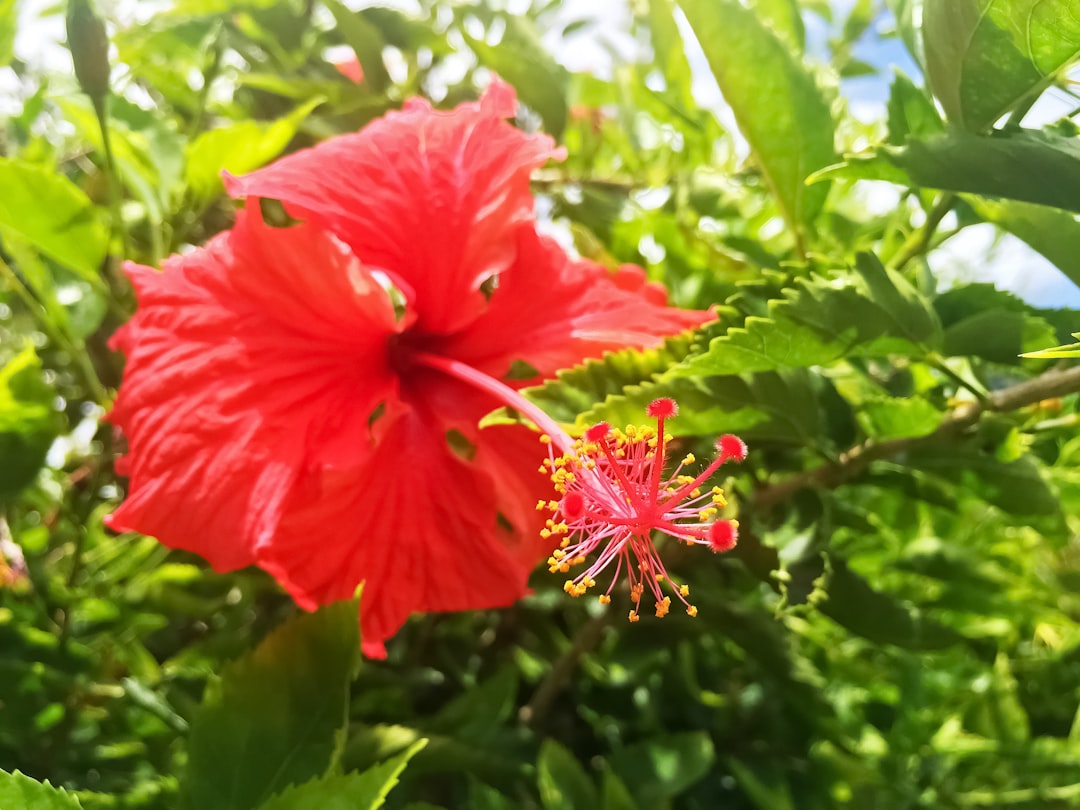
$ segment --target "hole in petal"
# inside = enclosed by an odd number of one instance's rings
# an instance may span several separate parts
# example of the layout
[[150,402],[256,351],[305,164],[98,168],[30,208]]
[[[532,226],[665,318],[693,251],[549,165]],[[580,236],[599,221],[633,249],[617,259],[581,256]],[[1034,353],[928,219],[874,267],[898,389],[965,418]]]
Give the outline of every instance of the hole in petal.
[[525,361],[519,359],[512,362],[509,370],[502,378],[510,381],[519,380],[528,380],[539,376],[539,371],[533,366]]
[[293,227],[301,222],[288,214],[280,200],[264,198],[258,200],[261,215],[265,224],[271,227],[281,229]]
[[454,453],[464,460],[468,461],[472,461],[476,454],[476,446],[459,431],[454,428],[446,433],[447,444]]

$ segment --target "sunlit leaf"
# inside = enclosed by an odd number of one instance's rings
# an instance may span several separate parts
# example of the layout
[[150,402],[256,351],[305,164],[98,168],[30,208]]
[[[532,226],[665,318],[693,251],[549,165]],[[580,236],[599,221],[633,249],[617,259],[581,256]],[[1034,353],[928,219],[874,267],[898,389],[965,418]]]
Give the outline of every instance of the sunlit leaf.
[[32,347],[28,346],[0,369],[0,456],[4,461],[0,466],[0,500],[13,495],[32,481],[43,464],[48,450],[59,429],[59,416],[53,409],[55,391],[43,380],[41,365]]
[[5,810],[80,810],[81,805],[76,797],[60,788],[54,787],[47,783],[40,783],[16,771],[12,774],[0,770],[0,806]]

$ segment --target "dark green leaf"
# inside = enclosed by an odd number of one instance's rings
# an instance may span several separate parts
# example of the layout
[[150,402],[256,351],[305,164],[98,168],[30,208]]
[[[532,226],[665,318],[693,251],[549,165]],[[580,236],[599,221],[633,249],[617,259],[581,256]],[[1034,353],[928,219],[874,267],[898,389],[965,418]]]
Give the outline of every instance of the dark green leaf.
[[888,119],[889,143],[901,147],[910,137],[923,138],[943,132],[944,126],[932,100],[925,91],[915,86],[911,79],[897,69],[894,73],[894,77],[887,105]]
[[600,807],[604,810],[638,810],[638,806],[634,801],[629,791],[623,782],[609,769],[605,769],[602,778],[602,798]]
[[726,763],[742,789],[760,810],[794,810],[795,806],[793,801],[789,784],[782,774],[776,773],[761,774],[752,767],[737,759],[729,759]]
[[360,659],[356,602],[342,602],[292,620],[271,634],[256,650],[227,668],[221,677],[208,683],[203,703],[192,723],[185,805],[192,810],[247,810],[258,807],[269,797],[289,785],[302,783],[327,773],[337,760],[346,727],[349,687]]
[[59,415],[52,409],[55,393],[42,377],[41,364],[30,345],[6,363],[0,371],[0,457],[4,460],[0,467],[0,499],[10,497],[33,481],[44,462],[49,448],[58,432]]
[[518,686],[517,672],[510,668],[504,668],[479,686],[468,690],[441,710],[437,716],[425,724],[425,728],[439,734],[446,734],[463,741],[480,742],[490,739],[513,714]]
[[379,810],[411,758],[426,745],[426,740],[420,740],[398,755],[361,773],[354,773],[316,778],[301,785],[291,786],[259,807],[259,810]]
[[1039,464],[1030,456],[1024,456],[1012,462],[1004,462],[988,454],[969,448],[949,448],[934,446],[914,449],[906,462],[915,468],[963,485],[979,497],[1008,513],[1018,515],[1057,515],[1060,511],[1058,500],[1041,473]]
[[610,758],[611,767],[624,783],[640,807],[647,808],[664,806],[665,801],[677,796],[708,773],[713,764],[715,756],[711,738],[704,732],[686,732],[655,737],[649,741],[615,751]]
[[1065,68],[1080,56],[1080,20],[1074,0],[924,0],[923,23],[927,75],[931,86],[950,120],[959,127],[973,131],[987,130],[1002,116],[1038,94]]
[[590,810],[598,806],[598,798],[597,791],[590,777],[572,753],[555,741],[548,739],[541,746],[537,767],[540,796],[543,806],[549,810]]
[[1019,200],[1080,213],[1080,139],[1030,129],[991,136],[982,136],[956,131],[928,138],[910,139],[905,147],[882,147],[872,154],[849,157],[846,162],[816,173],[810,181],[835,177],[884,180],[899,184]]
[[44,167],[8,158],[0,158],[0,227],[13,231],[47,255],[92,282],[97,282],[99,270],[107,250],[107,231],[90,199],[64,176]]
[[40,783],[17,771],[10,773],[0,770],[0,807],[4,810],[80,810],[81,806],[77,798],[60,788],[54,787],[47,783]]
[[791,227],[799,229],[812,223],[824,203],[828,189],[805,186],[805,177],[834,160],[833,121],[829,105],[802,61],[758,16],[737,0],[679,0],[682,7],[708,59],[711,69]]

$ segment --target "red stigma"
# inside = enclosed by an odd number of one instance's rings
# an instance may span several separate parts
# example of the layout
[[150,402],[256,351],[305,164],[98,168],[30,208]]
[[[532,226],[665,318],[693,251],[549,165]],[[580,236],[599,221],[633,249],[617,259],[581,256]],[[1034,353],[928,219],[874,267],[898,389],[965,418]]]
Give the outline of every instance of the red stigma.
[[583,495],[578,492],[568,492],[561,501],[560,505],[560,509],[563,515],[569,519],[575,519],[581,516],[585,509],[585,503]]
[[668,419],[673,418],[678,415],[678,407],[677,403],[673,398],[657,398],[649,404],[646,409],[647,415],[654,418]]
[[718,520],[710,527],[708,535],[709,545],[714,552],[719,553],[730,551],[737,545],[738,536],[737,525],[734,521]]
[[600,422],[588,429],[585,434],[586,440],[590,442],[597,442],[601,441],[608,436],[611,431],[611,426],[606,422]]
[[743,461],[746,457],[747,453],[747,445],[738,437],[731,434],[725,434],[718,439],[716,446],[720,453],[721,463],[730,459],[739,462]]

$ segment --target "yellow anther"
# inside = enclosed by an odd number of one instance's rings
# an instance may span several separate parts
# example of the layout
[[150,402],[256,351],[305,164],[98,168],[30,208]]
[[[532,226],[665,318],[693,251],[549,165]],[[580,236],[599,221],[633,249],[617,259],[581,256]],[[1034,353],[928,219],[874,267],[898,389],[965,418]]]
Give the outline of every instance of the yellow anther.
[[693,476],[682,474],[677,477],[676,480],[678,484],[683,485],[690,484],[695,480]]
[[566,562],[562,562],[559,567],[559,572],[566,573],[570,571],[570,565]]
[[655,581],[658,583],[662,583],[664,580],[664,575],[662,574],[656,574],[655,577]]
[[702,510],[698,513],[699,520],[702,522],[706,522],[718,514],[718,510],[714,507],[709,507]]
[[690,617],[695,617],[698,615],[698,611],[697,607],[693,605],[688,605],[686,612]]
[[570,593],[574,590],[575,586],[574,582],[571,580],[567,580],[564,584],[564,592]]
[[564,549],[568,547],[569,545],[569,538],[564,538],[560,543],[560,549]]
[[693,453],[689,453],[683,458],[682,463],[685,465],[693,464],[697,459]]
[[546,434],[541,434],[539,439],[541,443],[546,444],[550,444],[551,440],[550,436]]
[[544,510],[547,506],[547,501],[542,499],[537,502],[535,509],[538,511]]
[[634,623],[639,622],[639,617],[638,613],[634,610],[630,610],[628,617],[629,622]]
[[603,605],[610,604],[611,600],[610,596],[606,594],[603,594],[598,597],[598,602]]
[[685,584],[681,586],[679,591],[681,596],[685,597],[689,595],[690,591],[689,586]]
[[695,498],[700,497],[701,493],[699,486],[691,491],[691,497]]
[[561,550],[562,549],[558,549],[552,552],[552,556],[558,560],[562,560],[566,556],[566,552]]
[[551,537],[552,533],[550,529],[544,528],[539,531],[540,536],[544,539]]

